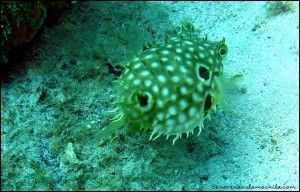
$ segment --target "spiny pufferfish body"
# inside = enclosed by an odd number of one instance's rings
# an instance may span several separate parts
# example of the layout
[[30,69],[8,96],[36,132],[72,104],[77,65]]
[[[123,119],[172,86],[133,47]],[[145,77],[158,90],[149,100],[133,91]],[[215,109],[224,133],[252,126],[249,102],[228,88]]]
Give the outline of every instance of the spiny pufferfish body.
[[174,135],[173,144],[184,132],[188,135],[193,132],[194,128],[199,127],[199,134],[203,126],[204,119],[210,115],[211,111],[214,111],[220,99],[221,90],[221,86],[219,78],[223,71],[223,67],[222,60],[227,53],[227,47],[224,39],[219,42],[213,42],[203,38],[196,37],[193,33],[193,25],[181,26],[180,31],[167,38],[164,43],[149,47],[138,55],[130,62],[125,65],[122,76],[117,80],[116,97],[116,103],[119,115],[119,120],[123,119],[124,122],[129,123],[133,126],[152,129],[152,133],[149,139],[155,139],[162,135],[168,136]]

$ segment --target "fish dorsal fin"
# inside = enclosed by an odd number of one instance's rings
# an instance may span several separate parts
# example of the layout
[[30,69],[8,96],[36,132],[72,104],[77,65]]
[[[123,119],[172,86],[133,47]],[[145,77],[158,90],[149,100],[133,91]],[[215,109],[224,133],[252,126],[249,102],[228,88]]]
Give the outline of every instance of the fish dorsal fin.
[[191,36],[195,31],[195,28],[193,24],[189,21],[182,21],[180,25],[176,26],[171,29],[166,31],[166,33],[164,37],[164,41],[167,42],[168,42],[170,38],[185,35]]

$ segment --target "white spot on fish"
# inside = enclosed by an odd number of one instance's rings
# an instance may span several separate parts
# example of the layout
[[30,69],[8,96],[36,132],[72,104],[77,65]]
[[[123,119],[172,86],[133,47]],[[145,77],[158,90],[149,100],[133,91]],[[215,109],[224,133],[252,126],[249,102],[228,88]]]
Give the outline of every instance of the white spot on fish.
[[152,68],[157,68],[159,65],[159,63],[157,62],[152,62],[151,65]]
[[179,101],[179,105],[181,109],[185,109],[188,105],[188,103],[186,99],[182,99]]
[[169,114],[171,115],[175,115],[177,112],[177,110],[175,106],[171,106],[169,109]]
[[193,62],[189,60],[187,60],[186,63],[188,65],[192,65]]
[[189,59],[192,58],[191,54],[190,53],[186,53],[185,56],[185,58]]
[[188,85],[193,85],[194,83],[193,79],[191,77],[187,77],[189,78],[186,78],[186,81]]
[[194,47],[189,47],[188,50],[192,52],[194,51]]
[[169,92],[168,88],[166,87],[165,86],[162,90],[162,95],[164,96],[168,96]]
[[201,59],[204,59],[205,55],[202,53],[199,54],[199,55]]
[[154,54],[148,54],[143,58],[148,59],[150,59],[154,57]]
[[163,101],[159,99],[157,101],[157,106],[160,108],[162,108],[164,105]]
[[173,72],[175,69],[175,67],[171,65],[167,65],[166,68],[167,70]]
[[171,44],[166,45],[167,48],[172,48],[174,46]]
[[170,51],[168,50],[164,50],[160,52],[162,53],[160,54],[166,55],[170,54]]
[[192,117],[196,115],[195,112],[196,114],[196,108],[195,107],[191,107],[189,110],[189,116]]
[[184,51],[182,49],[178,48],[176,48],[176,52],[178,53],[182,53]]
[[129,80],[133,79],[134,77],[133,73],[132,75],[131,73],[128,77]]
[[157,48],[153,48],[149,49],[150,52],[154,52],[157,51]]
[[179,42],[180,41],[177,37],[173,37],[169,40],[172,40],[174,42]]
[[159,89],[158,85],[154,85],[152,88],[153,92],[158,93]]
[[209,65],[210,64],[213,64],[213,59],[210,57],[208,60]]
[[161,61],[164,62],[168,61],[168,58],[164,57],[163,58],[162,56]]
[[173,119],[168,119],[166,122],[167,125],[170,126],[174,126],[175,124],[175,120]]
[[[129,71],[126,67],[125,73],[124,71],[124,75],[126,75]],[[127,67],[129,66],[125,66]]]
[[181,79],[177,76],[175,76],[171,77],[171,78],[174,83],[178,83],[180,80]]
[[187,88],[185,86],[181,86],[183,87],[180,87],[180,90],[181,94],[185,95],[186,93],[187,95]]
[[200,95],[199,95],[195,92],[193,92],[192,97],[195,102],[203,101],[202,100],[202,99]]
[[140,63],[138,63],[134,65],[133,69],[137,69],[141,67],[143,65]]
[[202,44],[206,47],[208,47],[210,45],[207,43]]
[[178,56],[176,56],[175,59],[176,61],[181,62],[182,61],[182,57]]
[[151,73],[148,71],[142,71],[141,74],[141,76],[145,77],[149,75]]
[[193,42],[186,40],[183,42],[187,45],[193,45]]
[[142,82],[141,81],[140,79],[135,79],[133,82],[133,84],[137,86],[138,85]]
[[182,64],[180,67],[180,71],[183,73],[187,73],[188,71]]
[[165,83],[166,81],[166,77],[162,76],[164,75],[160,75],[159,74],[158,79],[161,83]]
[[172,94],[170,98],[172,100],[176,100],[177,96],[176,94]]
[[164,116],[162,112],[159,112],[159,114],[158,112],[156,116],[159,121],[163,120],[164,118]]
[[186,120],[187,119],[185,114],[183,113],[181,113],[178,118],[178,120],[180,123],[184,123]]
[[152,82],[150,80],[146,80],[145,83],[146,86],[149,87],[151,86]]
[[197,88],[198,91],[201,92],[203,91],[203,87],[201,83],[199,83],[196,88]]

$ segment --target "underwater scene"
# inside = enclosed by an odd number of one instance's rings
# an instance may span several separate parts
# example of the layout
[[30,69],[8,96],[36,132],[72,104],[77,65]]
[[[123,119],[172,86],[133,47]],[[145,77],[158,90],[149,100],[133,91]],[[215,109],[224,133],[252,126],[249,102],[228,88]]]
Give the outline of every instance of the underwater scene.
[[84,191],[115,190],[160,190],[243,191],[299,191],[299,2],[293,1],[228,1],[137,1],[131,2],[117,1],[1,1],[1,191],[37,190],[58,191],[80,190]]

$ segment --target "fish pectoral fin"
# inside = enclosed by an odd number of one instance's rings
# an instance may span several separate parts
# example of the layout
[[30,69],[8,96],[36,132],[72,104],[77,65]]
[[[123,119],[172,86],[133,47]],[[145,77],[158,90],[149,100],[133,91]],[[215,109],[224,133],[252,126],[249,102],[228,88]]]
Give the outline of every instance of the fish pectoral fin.
[[99,146],[103,146],[103,145],[108,138],[120,128],[125,125],[126,122],[124,116],[121,116],[120,118],[110,123],[107,127],[102,130],[101,129],[100,136],[100,141]]

